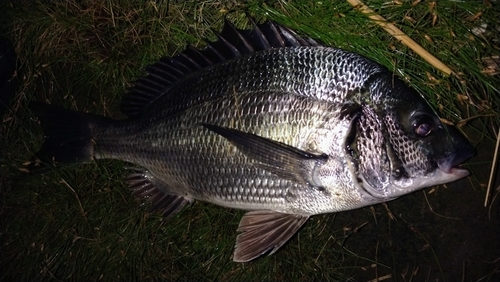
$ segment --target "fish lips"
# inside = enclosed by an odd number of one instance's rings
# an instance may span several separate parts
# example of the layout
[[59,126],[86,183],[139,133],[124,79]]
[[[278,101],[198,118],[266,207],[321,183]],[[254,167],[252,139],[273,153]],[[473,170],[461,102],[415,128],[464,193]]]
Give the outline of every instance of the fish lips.
[[456,174],[457,177],[461,178],[469,175],[469,171],[457,167],[476,154],[476,151],[459,131],[455,127],[446,125],[445,128],[449,135],[447,141],[450,147],[444,151],[448,152],[443,156],[439,157],[435,159],[438,167],[441,171],[447,174]]
[[474,155],[475,155],[476,151],[474,148],[467,144],[467,145],[462,144],[462,147],[439,159],[435,162],[437,166],[433,171],[427,174],[394,181],[394,186],[390,193],[397,197],[418,189],[456,181],[465,177],[471,173],[468,170],[457,167],[461,164]]
[[437,162],[439,169],[445,173],[462,174],[466,174],[462,176],[464,177],[470,173],[467,170],[458,168],[458,166],[476,154],[476,150],[472,147],[468,146],[453,152],[445,158],[441,159]]

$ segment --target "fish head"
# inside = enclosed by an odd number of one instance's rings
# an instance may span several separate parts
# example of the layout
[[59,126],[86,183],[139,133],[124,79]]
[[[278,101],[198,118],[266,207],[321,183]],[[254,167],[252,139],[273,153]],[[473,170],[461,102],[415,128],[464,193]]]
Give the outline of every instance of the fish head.
[[469,175],[469,171],[463,169],[458,166],[475,154],[475,150],[457,129],[443,123],[435,112],[419,94],[399,80],[393,81],[382,87],[379,83],[375,90],[371,90],[374,103],[363,106],[357,119],[356,132],[354,139],[355,152],[358,182],[371,197],[382,199],[395,198],[419,189],[455,181]]

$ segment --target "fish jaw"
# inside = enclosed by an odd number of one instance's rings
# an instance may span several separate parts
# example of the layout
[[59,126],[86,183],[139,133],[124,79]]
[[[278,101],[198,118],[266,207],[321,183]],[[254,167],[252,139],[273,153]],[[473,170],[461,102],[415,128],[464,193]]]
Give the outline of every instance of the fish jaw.
[[446,157],[442,158],[435,162],[435,168],[432,172],[423,174],[410,178],[392,181],[396,188],[395,192],[397,195],[399,190],[403,195],[407,190],[412,191],[424,188],[447,183],[456,181],[465,177],[471,173],[468,170],[458,167],[468,159],[475,155],[476,150],[466,142],[455,137],[454,141],[461,146],[453,151],[454,152],[448,153]]
[[470,175],[469,171],[458,166],[474,155],[476,152],[474,148],[467,144],[463,147],[451,153],[446,157],[434,163],[434,169],[429,172],[424,172],[408,177],[398,177],[392,176],[388,177],[388,181],[384,183],[383,188],[376,189],[367,182],[362,175],[356,175],[356,173],[351,167],[351,176],[358,180],[355,185],[365,201],[369,201],[373,204],[389,201],[418,190],[447,183],[454,182]]
[[396,197],[398,197],[412,192],[421,189],[442,184],[453,182],[461,179],[469,175],[470,173],[468,170],[460,168],[453,167],[448,172],[440,168],[437,169],[433,172],[426,175],[405,179],[401,181],[395,180],[391,189],[387,192]]
[[410,178],[405,178],[397,180],[393,180],[392,183],[383,189],[375,189],[369,185],[365,181],[355,184],[360,195],[359,204],[356,208],[377,204],[394,200],[400,197],[425,188],[456,181],[462,179],[470,174],[469,170],[453,167],[448,172],[438,168],[433,172],[428,174]]

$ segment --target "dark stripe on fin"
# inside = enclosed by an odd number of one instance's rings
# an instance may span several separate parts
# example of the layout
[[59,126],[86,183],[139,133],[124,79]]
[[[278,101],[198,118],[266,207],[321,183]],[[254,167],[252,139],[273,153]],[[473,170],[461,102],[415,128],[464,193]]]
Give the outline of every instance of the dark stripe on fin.
[[316,180],[317,172],[317,168],[322,165],[328,160],[328,156],[325,154],[318,155],[307,152],[280,142],[275,141],[252,134],[233,129],[206,124],[200,124],[204,127],[224,137],[234,145],[244,154],[248,157],[257,160],[262,163],[261,168],[265,169],[283,178],[299,182],[299,183],[319,187],[322,185]]
[[28,106],[39,120],[44,134],[45,140],[40,150],[35,156],[43,161],[55,164],[60,163],[79,163],[88,162],[93,160],[93,148],[91,126],[97,122],[104,122],[109,119],[104,117],[63,109],[50,105],[33,102]]
[[169,217],[180,211],[183,207],[192,203],[193,199],[176,195],[171,193],[168,193],[169,189],[165,184],[161,182],[151,175],[145,170],[137,168],[128,168],[134,170],[126,179],[134,197],[145,205],[150,204],[150,211],[160,211],[165,217]]
[[242,30],[238,29],[230,22],[226,20],[222,31],[220,35],[221,38],[227,38],[233,41],[229,43],[235,47],[233,48],[239,51],[235,55],[239,56],[248,54],[253,53],[259,49],[253,48],[254,44],[251,39],[248,35],[246,30]]
[[321,44],[310,38],[304,38],[299,36],[292,31],[271,21],[267,21],[261,24],[256,24],[250,17],[249,21],[255,26],[252,30],[243,30],[237,28],[227,20],[221,32],[216,34],[218,40],[214,42],[208,42],[205,48],[199,49],[189,46],[181,53],[171,58],[163,58],[158,62],[145,68],[147,75],[136,81],[123,98],[121,106],[122,112],[129,117],[141,115],[147,107],[163,95],[176,95],[176,93],[169,93],[170,87],[186,75],[196,72],[201,69],[248,54],[268,49],[301,46],[320,46]]
[[293,236],[307,220],[309,216],[293,214],[286,214],[266,210],[262,211],[252,211],[245,214],[241,220],[237,231],[243,232],[237,236],[233,258],[234,262],[247,262],[269,252],[269,255],[273,254]]

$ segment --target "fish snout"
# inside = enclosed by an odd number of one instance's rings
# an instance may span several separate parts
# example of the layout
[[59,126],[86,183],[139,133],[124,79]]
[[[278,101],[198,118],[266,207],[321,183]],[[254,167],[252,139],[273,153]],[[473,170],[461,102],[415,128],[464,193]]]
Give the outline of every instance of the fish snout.
[[437,163],[440,169],[447,173],[451,173],[451,170],[464,162],[476,154],[476,151],[473,146],[471,146],[467,139],[455,127],[446,125],[446,130],[448,134],[449,142],[448,149],[444,149],[445,155],[438,159]]
[[452,168],[456,167],[464,162],[476,154],[476,150],[471,146],[469,145],[466,147],[464,147],[457,150],[453,152],[445,158],[438,161],[438,165],[440,169],[447,173],[451,173]]

